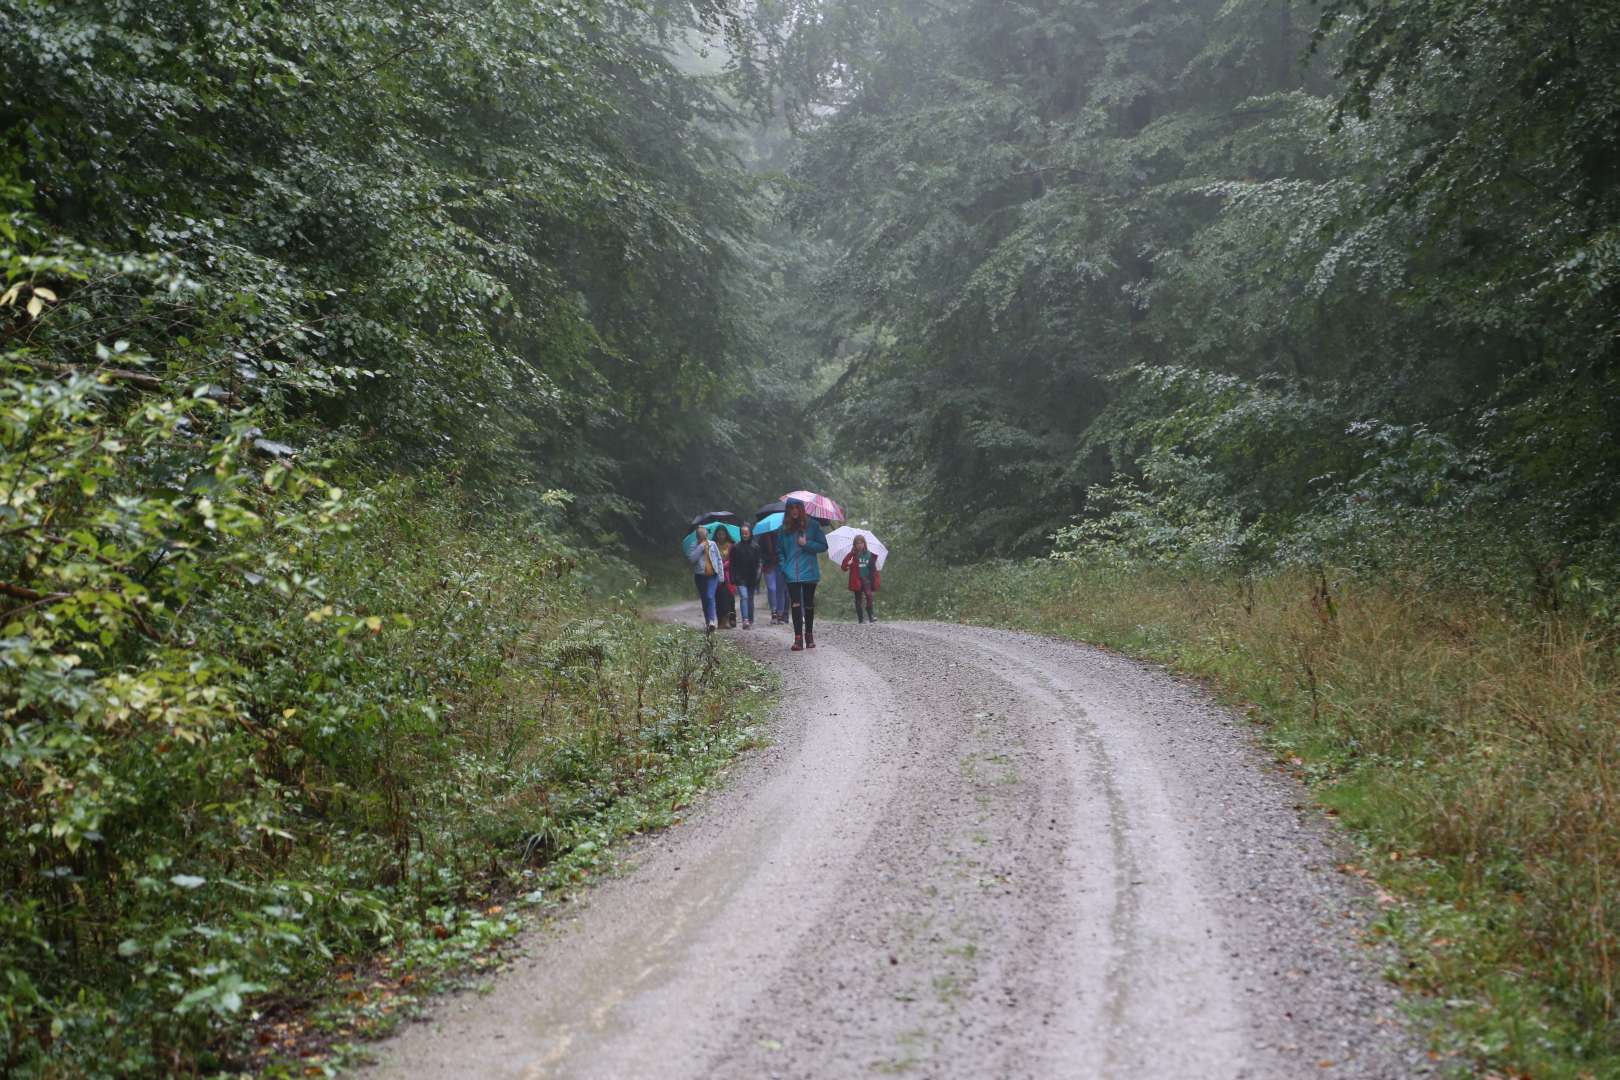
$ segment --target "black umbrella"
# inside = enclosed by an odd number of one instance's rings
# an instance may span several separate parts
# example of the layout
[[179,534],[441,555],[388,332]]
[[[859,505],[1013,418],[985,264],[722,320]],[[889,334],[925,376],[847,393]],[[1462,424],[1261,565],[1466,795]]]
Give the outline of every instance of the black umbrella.
[[786,506],[784,501],[779,500],[767,504],[756,511],[755,520],[757,521],[771,514],[785,512]]
[[735,514],[729,511],[710,511],[696,516],[689,523],[690,529],[717,521],[737,518]]

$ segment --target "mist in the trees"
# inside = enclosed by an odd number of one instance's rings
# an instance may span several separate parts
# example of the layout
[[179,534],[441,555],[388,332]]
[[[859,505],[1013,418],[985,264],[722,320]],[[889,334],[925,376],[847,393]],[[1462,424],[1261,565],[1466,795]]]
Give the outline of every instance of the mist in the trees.
[[[1235,566],[1290,559],[1377,563],[1398,549],[1464,575],[1523,581],[1552,567],[1612,558],[1617,505],[1616,287],[1616,39],[1612,5],[1521,10],[1515,5],[1291,5],[1283,3],[918,3],[759,6],[786,103],[803,133],[786,211],[800,229],[832,246],[821,326],[849,369],[834,394],[840,443],[858,443],[885,466],[954,558],[1041,551],[1077,517],[1090,533],[1153,532],[1169,547],[1197,545]],[[1214,514],[1196,529],[1176,514],[1184,502]]]
[[[1460,585],[1483,606],[1578,640],[1565,656],[1614,658],[1620,506],[1620,3],[1511,0],[699,0],[216,2],[212,0],[0,0],[0,768],[0,1072],[202,1074],[242,1064],[244,1004],[319,982],[335,962],[484,925],[465,897],[557,839],[592,813],[731,721],[733,701],[705,699],[683,644],[633,621],[626,549],[672,546],[696,509],[748,510],[795,488],[826,489],[881,523],[900,581],[1008,556],[1057,556],[1236,583],[1252,603],[1257,572],[1308,567],[1314,603],[1334,580],[1395,582],[1397,598]],[[1613,1025],[1613,963],[1581,986],[1581,1023]],[[1583,701],[1607,732],[1612,687],[1581,667]],[[1557,915],[1613,948],[1612,918],[1570,906]],[[1614,816],[1591,786],[1590,820]]]

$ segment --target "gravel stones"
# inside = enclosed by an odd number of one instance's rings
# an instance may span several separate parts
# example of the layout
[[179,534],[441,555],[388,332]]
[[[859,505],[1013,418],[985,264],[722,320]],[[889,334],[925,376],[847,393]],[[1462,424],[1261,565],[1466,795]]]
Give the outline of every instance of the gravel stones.
[[1248,728],[1182,680],[1097,649],[1028,635],[939,624],[824,625],[816,653],[788,654],[784,634],[766,626],[736,639],[784,671],[774,745],[741,765],[731,783],[677,828],[632,848],[633,870],[594,889],[575,915],[534,938],[529,959],[465,1012],[453,1001],[385,1046],[379,1076],[820,1077],[902,1073],[943,1077],[1294,1078],[1306,1075],[1389,1078],[1422,1075],[1430,1066],[1399,1019],[1397,991],[1378,976],[1385,959],[1359,935],[1372,909],[1358,882],[1333,870],[1344,858],[1333,831],[1256,747]]

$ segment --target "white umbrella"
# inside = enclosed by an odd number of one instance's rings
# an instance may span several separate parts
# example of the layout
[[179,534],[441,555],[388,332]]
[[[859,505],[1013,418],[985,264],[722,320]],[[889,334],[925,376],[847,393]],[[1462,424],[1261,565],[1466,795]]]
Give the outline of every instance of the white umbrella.
[[836,564],[840,564],[853,548],[855,537],[865,537],[868,549],[876,556],[878,570],[882,570],[888,554],[886,546],[870,531],[849,526],[843,526],[826,534],[829,558]]

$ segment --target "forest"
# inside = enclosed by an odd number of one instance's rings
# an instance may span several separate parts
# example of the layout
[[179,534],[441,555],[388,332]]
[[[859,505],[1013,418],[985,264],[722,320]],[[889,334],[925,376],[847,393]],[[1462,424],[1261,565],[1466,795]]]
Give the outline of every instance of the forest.
[[[1547,775],[1577,775],[1582,794],[1537,804],[1491,840],[1478,885],[1523,915],[1524,952],[1480,957],[1546,1012],[1549,1076],[1620,1060],[1620,839],[1612,820],[1620,522],[1620,4],[1455,0],[589,0],[391,3],[386,0],[0,0],[0,1071],[24,1076],[206,1074],[282,1067],[290,1019],[315,1013],[349,1034],[387,1019],[338,1011],[344,980],[463,962],[515,927],[515,900],[588,873],[598,847],[663,815],[749,735],[760,671],[637,618],[640,552],[669,550],[693,512],[829,485],[898,539],[896,574],[947,581],[983,568],[1104,567],[1157,590],[1196,580],[1253,604],[1276,582],[1306,582],[1319,614],[1359,582],[1432,598],[1454,637],[1464,608],[1541,644],[1569,644],[1589,692],[1545,742]],[[1533,864],[1530,836],[1578,837],[1549,870]],[[1480,1043],[1476,1059],[1508,1069],[1530,1050]],[[1467,758],[1480,739],[1448,728],[1447,752]],[[1540,888],[1581,873],[1592,892]],[[1409,732],[1375,753],[1410,757]]]
[[1616,14],[1612,5],[1326,3],[1233,3],[838,5],[786,39],[785,71],[834,74],[787,103],[810,114],[786,214],[827,244],[838,303],[822,324],[823,348],[846,359],[834,390],[841,435],[913,497],[931,538],[951,560],[1115,541],[1184,551],[1237,570],[1328,558],[1367,569],[1414,560],[1480,587],[1568,592],[1578,579],[1612,577],[1620,397],[1616,392]]

